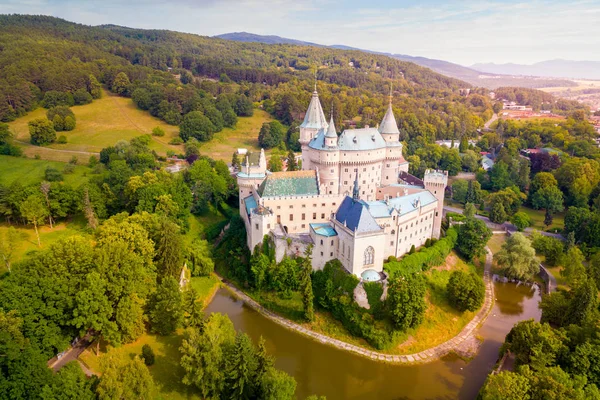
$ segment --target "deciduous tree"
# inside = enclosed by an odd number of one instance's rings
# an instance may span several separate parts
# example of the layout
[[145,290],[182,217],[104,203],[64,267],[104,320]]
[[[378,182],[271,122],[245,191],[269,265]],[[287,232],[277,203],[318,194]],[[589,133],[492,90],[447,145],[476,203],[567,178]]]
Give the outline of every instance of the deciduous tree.
[[500,267],[502,267],[504,272],[508,277],[523,280],[531,280],[535,274],[539,273],[539,261],[536,256],[535,250],[532,246],[530,241],[521,233],[517,232],[507,238],[506,242],[502,245],[502,249],[493,256]]

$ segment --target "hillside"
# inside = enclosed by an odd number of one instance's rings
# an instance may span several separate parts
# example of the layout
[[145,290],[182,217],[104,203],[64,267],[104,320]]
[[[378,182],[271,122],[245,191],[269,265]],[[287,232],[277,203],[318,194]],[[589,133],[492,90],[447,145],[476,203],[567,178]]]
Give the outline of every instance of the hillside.
[[292,44],[332,48],[341,50],[360,51],[372,54],[382,55],[413,63],[430,69],[443,75],[464,81],[472,85],[492,89],[504,86],[518,86],[528,88],[557,87],[576,87],[577,83],[564,79],[547,79],[534,76],[517,76],[523,74],[515,74],[508,72],[501,72],[473,67],[468,67],[442,60],[423,57],[372,51],[344,45],[333,45],[329,46],[272,35],[260,35],[244,32],[235,32],[214,36],[218,38],[241,42],[252,42],[270,44]]

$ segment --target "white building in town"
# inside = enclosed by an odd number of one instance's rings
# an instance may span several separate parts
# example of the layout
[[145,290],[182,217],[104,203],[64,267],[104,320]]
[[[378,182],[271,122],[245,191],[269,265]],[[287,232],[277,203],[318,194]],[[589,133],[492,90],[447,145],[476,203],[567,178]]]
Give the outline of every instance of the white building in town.
[[321,269],[327,261],[338,258],[350,273],[367,280],[378,280],[385,260],[390,256],[400,257],[409,251],[412,246],[419,247],[429,238],[438,238],[440,234],[444,192],[447,182],[447,172],[428,170],[425,174],[422,186],[409,185],[399,180],[399,172],[408,172],[408,164],[403,157],[399,131],[392,109],[391,101],[379,128],[348,129],[338,136],[332,118],[328,124],[315,89],[300,131],[300,142],[302,149],[302,171],[270,173],[263,150],[254,165],[248,161],[237,175],[240,203],[240,213],[246,224],[248,246],[252,251],[268,234],[275,244],[277,261],[286,256],[303,255],[307,247],[312,245],[313,269]]

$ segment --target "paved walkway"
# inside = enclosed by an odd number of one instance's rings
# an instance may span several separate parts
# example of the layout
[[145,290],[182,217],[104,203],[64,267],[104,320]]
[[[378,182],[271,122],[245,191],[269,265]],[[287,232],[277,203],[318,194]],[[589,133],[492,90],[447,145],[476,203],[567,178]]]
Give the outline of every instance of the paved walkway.
[[59,360],[55,357],[48,361],[48,365],[55,372],[59,371],[62,367],[71,361],[76,360],[83,351],[89,346],[90,342],[90,337],[86,335],[85,337],[79,340],[75,346],[69,348]]
[[417,353],[405,355],[391,355],[370,350],[318,333],[286,319],[266,309],[248,296],[229,283],[223,282],[228,289],[249,306],[271,320],[289,329],[310,337],[322,343],[374,360],[397,364],[406,364],[425,363],[434,361],[455,350],[468,339],[473,339],[479,327],[485,320],[492,309],[494,294],[493,284],[490,273],[492,262],[492,253],[486,246],[486,258],[484,272],[484,282],[486,287],[485,300],[481,309],[478,313],[463,329],[460,333],[451,339],[435,347]]

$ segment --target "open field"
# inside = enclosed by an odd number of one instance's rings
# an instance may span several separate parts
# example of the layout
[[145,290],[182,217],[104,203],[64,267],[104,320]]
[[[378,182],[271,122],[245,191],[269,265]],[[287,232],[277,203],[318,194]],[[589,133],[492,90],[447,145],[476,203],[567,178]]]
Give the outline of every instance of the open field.
[[[164,137],[153,137],[149,147],[164,157],[169,149],[179,154],[183,152],[183,145],[168,145],[169,141],[179,135],[179,127],[170,125],[144,111],[137,108],[131,99],[117,96],[104,90],[102,98],[86,105],[71,107],[77,119],[76,129],[68,132],[57,132],[57,136],[66,135],[67,144],[52,144],[46,147],[34,146],[29,143],[30,137],[27,122],[39,118],[45,118],[47,109],[39,108],[8,124],[27,157],[34,157],[37,153],[42,159],[57,161],[67,161],[75,154],[86,161],[92,153],[97,153],[103,148],[113,145],[120,140],[128,140],[144,134],[150,134],[153,128],[160,127],[166,132]],[[250,151],[258,151],[258,134],[263,123],[272,119],[265,111],[255,110],[253,117],[240,117],[235,128],[227,128],[216,134],[211,141],[203,144],[201,149],[202,153],[214,158],[230,161],[233,151],[238,148],[246,148]]]
[[[169,125],[157,118],[153,117],[147,112],[137,108],[131,99],[117,96],[104,90],[103,97],[87,105],[75,106],[71,108],[76,117],[77,123],[76,128],[69,132],[57,132],[57,135],[66,135],[68,144],[51,144],[48,149],[90,152],[98,152],[103,148],[114,144],[120,140],[128,140],[144,134],[150,134],[153,128],[159,126],[167,133],[164,137],[153,137],[150,147],[159,153],[164,155],[168,149],[181,153],[182,146],[176,146],[168,145],[169,140],[178,135],[178,127]],[[38,118],[44,118],[47,110],[43,108],[39,108],[24,116],[8,124],[15,135],[16,139],[22,142],[29,142],[28,121]],[[36,146],[26,146],[24,150],[29,156],[29,152],[35,153]],[[49,160],[52,155],[40,153],[40,156],[47,156]]]
[[573,80],[578,85],[574,87],[555,87],[541,88],[539,89],[559,97],[571,100],[576,100],[588,105],[593,110],[600,109],[600,81],[596,80]]
[[535,210],[525,206],[521,206],[519,209],[520,212],[524,212],[528,215],[531,220],[532,225],[531,226],[532,228],[543,231],[543,230],[562,229],[564,228],[564,218],[565,214],[564,212],[558,213],[554,215],[553,223],[547,228],[544,224],[545,214],[545,210]]
[[[24,185],[41,182],[44,178],[45,171],[48,166],[53,167],[62,172],[66,164],[63,162],[40,160],[0,155],[0,184],[7,185],[17,181]],[[91,172],[89,167],[82,165],[76,165],[73,173],[69,174],[63,174],[65,183],[75,186],[77,186],[86,180],[86,175]],[[87,163],[87,159],[84,160],[80,159],[80,163]],[[73,156],[74,155],[70,155],[69,159]]]
[[255,109],[252,117],[240,117],[235,128],[225,128],[220,132],[216,133],[211,141],[202,144],[200,149],[201,153],[215,159],[230,162],[234,151],[239,148],[246,148],[250,152],[260,151],[258,144],[258,136],[263,123],[273,120],[268,113],[262,110]]

